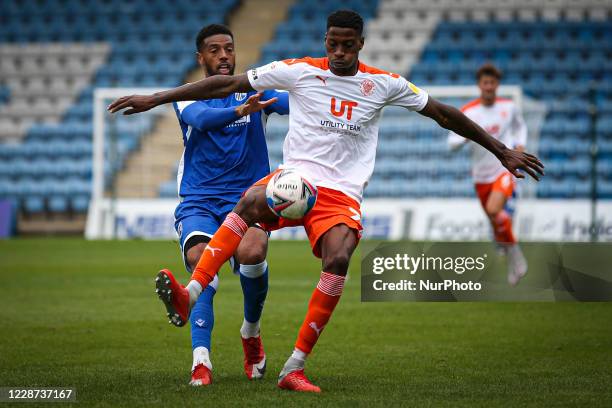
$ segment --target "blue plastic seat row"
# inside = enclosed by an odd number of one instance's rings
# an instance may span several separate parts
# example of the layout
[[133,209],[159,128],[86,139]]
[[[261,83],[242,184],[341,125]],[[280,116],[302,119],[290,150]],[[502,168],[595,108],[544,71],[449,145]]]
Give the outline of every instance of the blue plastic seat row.
[[15,181],[0,181],[0,197],[9,197],[13,196],[20,197],[36,196],[61,195],[69,196],[74,195],[90,195],[91,191],[91,181],[75,178],[59,181],[55,179],[25,180]]
[[93,129],[91,120],[87,123],[70,122],[59,125],[34,125],[28,130],[27,139],[32,141],[41,140],[57,139],[60,140],[74,140],[78,139],[83,140],[91,140]]
[[[164,0],[106,0],[102,1],[90,0],[22,0],[17,2],[7,2],[3,5],[4,11],[9,17],[20,16],[26,14],[32,16],[43,16],[57,14],[64,14],[68,10],[75,14],[92,13],[149,13],[172,12],[179,9],[188,10],[197,8],[199,4],[189,0],[175,0],[171,2]],[[220,10],[227,10],[235,6],[237,0],[215,0],[215,9]],[[211,9],[204,2],[202,9]]]
[[56,212],[67,212],[69,211],[77,213],[83,213],[87,211],[89,204],[89,197],[85,195],[79,195],[70,197],[62,196],[49,196],[46,201],[44,197],[36,196],[31,196],[23,198],[23,207],[27,213],[41,213],[45,211]]
[[607,30],[596,30],[590,29],[574,30],[568,27],[563,27],[559,29],[540,29],[541,25],[537,25],[528,29],[505,29],[504,25],[500,24],[491,30],[476,30],[466,29],[464,25],[459,29],[452,29],[445,28],[449,26],[453,27],[452,23],[447,23],[438,29],[432,40],[436,42],[443,41],[452,42],[471,41],[476,42],[484,40],[501,40],[505,41],[510,40],[518,42],[529,41],[536,41],[544,42],[552,40],[559,40],[570,41],[574,40],[589,41],[596,41],[608,38],[612,40],[612,36],[608,34]]
[[26,158],[36,156],[58,157],[62,156],[77,157],[91,157],[91,142],[73,142],[33,143],[11,144],[0,144],[0,157],[4,160],[21,157]]
[[99,34],[104,35],[108,34],[110,38],[117,36],[119,31],[122,35],[131,35],[144,33],[149,34],[187,34],[202,27],[202,21],[223,21],[218,15],[186,20],[175,19],[170,16],[165,16],[161,21],[153,22],[144,22],[140,24],[128,23],[121,24],[105,21],[97,16],[93,21],[89,21],[82,19],[69,24],[60,21],[54,24],[49,24],[33,21],[29,24],[24,24],[18,21],[11,21],[0,30],[0,33],[6,35],[11,34],[19,36],[25,34],[41,38],[54,37],[69,38],[76,34],[88,37]]
[[182,79],[173,74],[159,74],[155,75],[137,74],[136,73],[130,76],[122,75],[102,75],[96,79],[96,85],[100,87],[161,87],[159,88],[168,87],[173,87],[183,84]]
[[92,163],[90,159],[85,158],[84,160],[64,160],[66,159],[54,160],[44,159],[35,161],[20,159],[0,162],[0,178],[27,179],[45,177],[63,178],[70,177],[79,177],[87,180],[91,177],[92,169]]
[[586,37],[592,36],[596,37],[605,36],[612,38],[612,35],[609,30],[611,23],[608,21],[548,21],[544,22],[540,21],[533,22],[516,20],[505,22],[498,21],[484,22],[445,22],[437,27],[437,32],[449,32],[453,35],[460,35],[459,32],[473,32],[481,34],[487,32],[496,32],[507,33],[515,31],[519,31],[524,33],[524,35],[538,35],[551,36],[560,31],[566,31],[575,36]]
[[584,179],[590,176],[591,170],[591,161],[587,158],[583,157],[576,160],[564,160],[554,159],[546,160],[546,175],[555,178],[561,178],[565,176],[575,176]]
[[[593,79],[600,79],[610,78],[609,68],[612,68],[612,59],[608,60],[601,58],[590,60],[580,60],[559,59],[552,56],[542,57],[539,61],[528,56],[521,56],[515,59],[502,60],[494,53],[490,58],[483,52],[480,56],[470,55],[465,58],[456,60],[439,60],[437,56],[433,59],[421,61],[412,67],[411,72],[416,73],[457,73],[474,75],[478,68],[486,61],[491,61],[504,71],[506,79],[515,77],[520,80],[536,75],[553,78],[567,78],[573,80],[587,81]],[[431,58],[431,54],[426,53],[424,58]]]
[[407,180],[403,178],[393,178],[389,179],[373,177],[365,192],[366,197],[431,197],[470,196],[474,195],[472,182],[466,179],[462,180],[433,180],[428,178]]
[[119,64],[109,65],[97,72],[96,78],[103,80],[107,77],[131,77],[145,73],[150,76],[159,75],[165,75],[178,77],[188,69],[196,65],[195,60],[186,60],[173,64],[155,64],[149,65],[144,61],[139,61],[133,64]]

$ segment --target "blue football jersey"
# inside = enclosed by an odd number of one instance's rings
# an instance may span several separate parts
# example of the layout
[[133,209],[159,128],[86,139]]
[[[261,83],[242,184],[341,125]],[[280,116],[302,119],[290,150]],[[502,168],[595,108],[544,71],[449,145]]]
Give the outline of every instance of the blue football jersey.
[[270,172],[268,153],[265,138],[265,124],[267,115],[272,113],[289,114],[288,93],[276,91],[264,91],[261,102],[278,96],[278,101],[261,111],[239,118],[235,112],[235,107],[244,103],[254,92],[233,94],[223,99],[217,99],[179,102],[173,104],[182,132],[185,149],[179,165],[177,180],[181,201],[187,200],[191,201],[206,198],[216,198],[236,202],[242,193],[255,182]]

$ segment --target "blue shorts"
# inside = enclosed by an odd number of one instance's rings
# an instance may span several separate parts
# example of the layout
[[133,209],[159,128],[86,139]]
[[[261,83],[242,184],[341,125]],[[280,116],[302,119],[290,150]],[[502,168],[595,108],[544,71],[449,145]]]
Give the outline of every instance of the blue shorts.
[[175,228],[178,235],[180,248],[186,270],[190,273],[193,272],[186,261],[185,245],[189,239],[195,236],[203,236],[211,238],[224,221],[228,213],[232,211],[236,203],[214,198],[207,198],[189,199],[183,200],[177,207],[175,211]]

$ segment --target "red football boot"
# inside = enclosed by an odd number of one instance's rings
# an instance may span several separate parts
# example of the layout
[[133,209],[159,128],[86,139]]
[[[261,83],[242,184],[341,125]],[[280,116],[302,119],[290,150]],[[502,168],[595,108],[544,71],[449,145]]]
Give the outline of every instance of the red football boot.
[[260,335],[256,337],[251,337],[246,339],[241,337],[244,354],[244,367],[246,376],[250,380],[263,378],[266,368],[266,359]]
[[189,318],[190,309],[189,300],[189,292],[183,285],[179,284],[169,270],[163,269],[158,274],[155,280],[156,284],[156,293],[165,306],[167,311],[167,315],[169,319],[169,323],[173,324],[178,327],[184,326],[187,322]]
[[303,368],[300,370],[292,371],[279,380],[278,385],[279,388],[289,390],[303,392],[310,392],[321,393],[321,388],[311,383],[309,379],[305,376]]
[[210,369],[203,364],[198,364],[194,369],[191,374],[191,380],[189,384],[193,386],[197,386],[210,385],[212,382],[212,374]]

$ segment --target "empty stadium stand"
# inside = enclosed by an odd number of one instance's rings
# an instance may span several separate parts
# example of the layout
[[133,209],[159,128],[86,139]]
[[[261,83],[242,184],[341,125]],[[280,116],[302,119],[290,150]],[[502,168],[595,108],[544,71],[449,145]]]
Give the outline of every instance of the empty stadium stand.
[[[342,2],[329,5],[325,2],[299,2],[294,5],[287,22],[278,26],[275,40],[265,46],[261,63],[303,55],[322,56],[324,51],[322,37],[328,12],[339,7],[353,8],[367,19],[366,44],[360,58],[366,63],[405,75],[418,86],[474,84],[476,69],[486,61],[496,62],[505,73],[505,83],[520,85],[528,97],[545,104],[548,114],[541,129],[539,143],[534,146],[547,164],[548,176],[537,186],[537,196],[545,198],[583,198],[591,196],[591,136],[595,133],[598,139],[597,183],[599,198],[610,198],[612,121],[612,4],[603,0],[577,2],[562,0],[520,0],[505,2],[490,0],[382,0],[378,2]],[[375,173],[365,195],[371,197],[473,196],[473,189],[469,179],[468,152],[451,154],[444,143],[446,132],[429,122],[415,123],[406,119],[407,113],[389,108],[381,122],[379,151]],[[281,161],[281,145],[286,127],[282,122],[269,130],[271,163],[275,165]],[[448,101],[458,106],[467,100]]]
[[[88,208],[91,186],[92,122],[92,97],[94,87],[162,86],[178,86],[195,64],[193,53],[194,34],[205,24],[225,21],[229,12],[238,4],[238,0],[216,0],[213,8],[209,2],[150,0],[25,0],[3,2],[0,23],[0,197],[14,199],[25,213],[83,213]],[[116,122],[121,160],[109,172],[115,174],[131,153],[138,149],[143,135],[154,126],[153,117],[144,115],[141,127],[135,131],[119,117]]]

